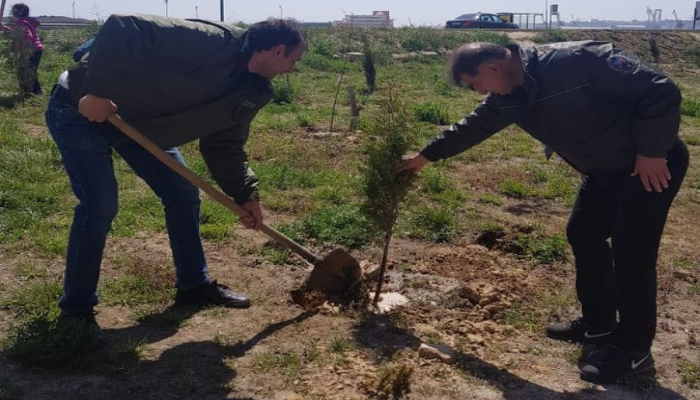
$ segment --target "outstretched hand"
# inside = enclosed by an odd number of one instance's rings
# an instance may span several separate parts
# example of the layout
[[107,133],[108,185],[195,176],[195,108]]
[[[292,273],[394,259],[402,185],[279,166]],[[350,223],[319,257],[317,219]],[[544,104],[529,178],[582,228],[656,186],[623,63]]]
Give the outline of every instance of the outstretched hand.
[[419,153],[411,157],[406,158],[401,166],[397,169],[396,174],[399,175],[414,175],[418,173],[422,168],[430,162],[429,160]]
[[632,176],[639,176],[640,179],[646,191],[650,192],[653,190],[660,193],[669,186],[668,183],[671,179],[671,174],[668,168],[666,159],[661,158],[646,157],[638,154],[636,158],[635,168],[631,175]]

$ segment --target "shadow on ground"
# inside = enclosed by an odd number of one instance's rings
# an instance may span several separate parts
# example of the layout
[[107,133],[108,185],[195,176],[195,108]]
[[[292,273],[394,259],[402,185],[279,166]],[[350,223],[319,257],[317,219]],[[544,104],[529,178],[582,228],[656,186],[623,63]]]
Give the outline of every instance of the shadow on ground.
[[[135,399],[191,399],[214,400],[222,399],[255,400],[249,397],[236,397],[235,380],[238,373],[225,361],[232,357],[242,357],[262,340],[287,327],[306,320],[318,312],[306,311],[293,318],[272,324],[246,341],[230,346],[222,345],[213,341],[191,342],[181,344],[164,351],[157,359],[150,361],[141,361],[134,343],[153,343],[175,335],[182,324],[201,309],[170,307],[163,311],[140,318],[137,325],[121,329],[104,330],[110,343],[107,349],[91,354],[89,363],[81,363],[78,369],[38,368],[28,365],[19,367],[10,363],[5,352],[0,353],[0,398],[43,400],[65,400],[101,398],[118,400]],[[131,343],[130,351],[120,353],[119,347],[124,343]]]
[[[483,381],[489,386],[502,394],[505,400],[521,400],[526,399],[549,400],[611,399],[630,400],[634,399],[687,400],[687,398],[669,389],[662,387],[657,381],[653,373],[622,379],[614,384],[601,385],[604,390],[585,389],[575,392],[560,392],[543,386],[523,378],[506,369],[495,366],[471,354],[458,353],[456,367],[471,376]],[[422,341],[406,326],[399,314],[390,313],[385,315],[366,314],[361,317],[354,333],[359,344],[376,352],[380,357],[378,363],[385,364],[397,352],[404,349],[411,349],[417,351]],[[586,357],[595,356],[596,348],[586,347],[583,353]]]

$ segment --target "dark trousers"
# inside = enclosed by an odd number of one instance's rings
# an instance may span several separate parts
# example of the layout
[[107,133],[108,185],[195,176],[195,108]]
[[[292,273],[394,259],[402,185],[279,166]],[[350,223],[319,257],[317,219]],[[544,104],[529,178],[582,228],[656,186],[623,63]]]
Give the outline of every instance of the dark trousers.
[[38,77],[38,67],[44,50],[39,49],[34,51],[34,53],[30,56],[26,65],[21,65],[20,68],[19,74],[21,82],[20,83],[22,92],[24,93],[43,94]]
[[659,193],[645,191],[639,177],[630,177],[630,171],[618,171],[596,176],[585,176],[567,227],[567,235],[575,257],[577,294],[581,303],[584,320],[597,327],[605,329],[614,327],[619,312],[619,323],[615,329],[616,344],[627,349],[646,351],[650,349],[655,333],[657,284],[656,265],[661,237],[671,204],[679,189],[688,167],[689,157],[687,146],[679,139],[669,153],[667,159],[672,178],[668,188]]

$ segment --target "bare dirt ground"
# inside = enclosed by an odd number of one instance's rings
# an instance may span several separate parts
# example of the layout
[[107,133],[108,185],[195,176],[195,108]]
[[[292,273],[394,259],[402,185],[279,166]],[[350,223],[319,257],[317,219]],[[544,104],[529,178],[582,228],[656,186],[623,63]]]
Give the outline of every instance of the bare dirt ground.
[[[393,244],[387,289],[406,295],[412,302],[386,317],[373,317],[354,311],[327,307],[309,312],[292,303],[289,292],[300,286],[311,267],[297,258],[286,265],[275,265],[262,255],[240,248],[260,248],[268,242],[262,235],[241,229],[236,232],[235,239],[224,243],[205,243],[212,277],[252,297],[253,307],[246,310],[206,310],[190,315],[176,326],[152,322],[167,314],[167,309],[146,310],[137,315],[132,308],[99,305],[97,318],[111,342],[142,340],[145,346],[142,362],[132,371],[112,371],[106,366],[74,373],[24,368],[8,362],[6,354],[0,354],[0,381],[19,389],[15,397],[0,391],[0,399],[62,400],[89,399],[271,399],[279,400],[391,398],[409,386],[405,399],[617,399],[622,400],[655,399],[673,400],[700,399],[700,390],[682,382],[683,363],[700,363],[700,313],[697,280],[700,275],[700,251],[696,229],[700,222],[698,190],[684,185],[669,218],[659,261],[659,321],[653,350],[657,373],[608,385],[595,385],[579,380],[576,362],[583,349],[576,345],[554,341],[544,336],[542,323],[549,315],[532,313],[528,304],[543,304],[565,318],[577,316],[571,261],[549,265],[535,265],[520,257],[476,244],[476,237],[461,237],[449,244],[435,244],[398,238]],[[110,241],[105,258],[102,280],[115,275],[115,260],[127,254],[145,268],[171,264],[166,236],[162,234]],[[563,231],[569,209],[556,202],[539,203],[523,198],[498,206],[485,206],[483,211],[518,223],[539,222],[552,231]],[[51,276],[61,277],[63,260],[35,260],[31,254],[15,256],[0,253],[0,288],[8,291],[17,285],[13,267],[28,260],[46,264]],[[418,356],[421,343],[442,344],[454,349],[454,364]],[[473,182],[499,163],[455,168],[454,181]],[[368,271],[379,259],[377,250],[352,253]],[[700,147],[691,146],[692,164],[700,157]],[[2,310],[0,320],[7,324],[8,316]],[[402,384],[401,377],[408,376],[408,385]],[[329,249],[315,248],[322,255]]]
[[[573,295],[571,264],[535,267],[518,258],[474,244],[472,238],[464,238],[450,245],[428,244],[406,240],[396,240],[391,257],[394,268],[390,271],[389,289],[406,295],[412,302],[388,320],[365,324],[357,314],[328,308],[317,311],[306,311],[292,303],[288,292],[301,284],[309,267],[302,262],[281,266],[274,265],[259,256],[240,254],[239,243],[206,244],[213,277],[251,295],[255,305],[247,310],[207,310],[191,316],[179,329],[137,321],[131,310],[120,307],[99,307],[98,320],[112,342],[130,338],[146,341],[144,360],[133,373],[124,374],[96,372],[71,374],[21,368],[0,359],[0,379],[21,387],[25,399],[162,399],[175,398],[208,399],[359,399],[380,397],[381,377],[389,370],[403,366],[412,368],[408,399],[700,399],[697,391],[681,383],[679,361],[697,362],[700,357],[697,341],[700,324],[697,293],[691,293],[691,283],[674,276],[674,259],[692,260],[696,278],[700,259],[695,236],[687,234],[700,222],[699,214],[689,208],[673,210],[662,247],[658,335],[653,349],[658,371],[655,378],[644,377],[613,385],[592,385],[579,380],[576,359],[581,350],[577,346],[548,339],[539,330],[511,326],[501,315],[522,301],[529,302],[545,296]],[[111,275],[110,260],[125,253],[140,259],[144,268],[169,262],[165,235],[110,242],[103,280]],[[446,344],[457,351],[457,363],[451,364],[418,357],[417,349],[421,343]],[[321,356],[295,373],[280,363],[266,369],[265,362],[292,354],[304,354],[314,348]],[[561,205],[547,215],[512,215],[516,218],[552,219],[555,226],[565,223],[566,209]],[[334,361],[330,349],[337,338],[347,338],[351,344],[343,358]],[[258,234],[241,230],[236,240],[261,246],[267,241]],[[377,254],[353,253],[367,268],[376,263]],[[2,273],[2,283],[7,287],[13,285],[11,274]],[[14,260],[3,258],[3,271],[11,270]],[[51,263],[52,274],[60,275],[61,264]],[[576,316],[574,307],[566,307],[568,316]]]

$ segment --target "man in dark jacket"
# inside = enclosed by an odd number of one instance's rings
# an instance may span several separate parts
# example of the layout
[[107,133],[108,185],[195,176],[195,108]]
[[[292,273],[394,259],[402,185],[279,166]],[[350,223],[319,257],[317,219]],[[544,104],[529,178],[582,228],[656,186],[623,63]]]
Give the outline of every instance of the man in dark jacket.
[[582,317],[565,324],[554,324],[547,327],[547,335],[556,339],[586,343],[613,343],[601,359],[583,363],[580,377],[593,381],[613,380],[628,373],[649,370],[654,366],[650,351],[656,324],[656,264],[661,236],[672,201],[678,191],[688,166],[688,150],[678,136],[681,96],[678,88],[667,76],[636,59],[618,52],[611,44],[599,42],[571,42],[532,47],[521,45],[501,46],[484,43],[467,44],[458,49],[453,56],[451,69],[454,80],[488,96],[471,114],[440,134],[419,153],[406,161],[400,170],[415,174],[426,164],[461,153],[511,124],[516,124],[560,156],[584,176],[567,229],[567,235],[575,257],[577,294],[582,306]]
[[185,164],[176,146],[199,139],[200,150],[214,178],[224,191],[251,214],[241,220],[247,228],[258,229],[263,219],[257,189],[257,179],[248,166],[244,147],[254,115],[270,100],[272,92],[270,80],[275,76],[292,70],[306,48],[302,35],[295,23],[285,20],[270,20],[258,23],[245,30],[223,23],[203,21],[189,21],[142,15],[114,15],[109,18],[98,33],[88,55],[61,76],[53,91],[46,114],[47,125],[59,149],[75,195],[79,200],[69,238],[63,296],[59,301],[63,320],[82,320],[89,326],[91,345],[100,346],[104,341],[94,318],[93,308],[98,300],[96,291],[106,236],[117,210],[117,186],[112,165],[111,150],[115,150],[162,200],[176,271],[176,304],[213,305],[242,308],[250,307],[250,300],[209,278],[199,231],[200,196],[199,190],[104,120],[117,111],[180,163]]

